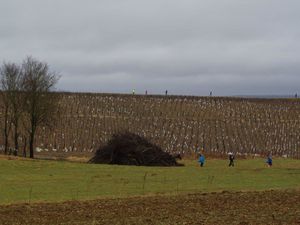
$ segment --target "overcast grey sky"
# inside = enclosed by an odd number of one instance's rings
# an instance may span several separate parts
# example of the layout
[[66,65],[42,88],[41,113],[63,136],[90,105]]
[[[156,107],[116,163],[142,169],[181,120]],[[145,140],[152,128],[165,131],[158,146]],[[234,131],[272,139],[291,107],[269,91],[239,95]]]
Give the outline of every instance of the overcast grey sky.
[[215,95],[268,94],[292,94],[300,91],[300,0],[294,0],[98,0],[0,0],[0,62],[7,61],[21,62],[25,57],[30,55],[40,60],[48,62],[52,69],[57,71],[62,75],[57,89],[71,91],[114,92],[129,93],[134,87],[137,93],[144,93],[146,89],[151,93],[163,93],[167,88],[171,94],[207,95],[211,89]]

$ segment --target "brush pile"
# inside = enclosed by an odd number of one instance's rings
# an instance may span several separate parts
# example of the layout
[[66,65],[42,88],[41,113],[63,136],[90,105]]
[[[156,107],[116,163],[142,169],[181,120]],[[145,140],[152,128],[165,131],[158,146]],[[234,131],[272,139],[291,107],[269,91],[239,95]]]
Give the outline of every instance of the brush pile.
[[179,166],[180,164],[176,162],[175,157],[164,151],[158,146],[149,142],[147,139],[136,134],[128,132],[123,133],[119,133],[112,136],[112,137],[105,146],[99,148],[96,152],[94,157],[90,159],[89,163],[110,164],[126,165],[149,166]]

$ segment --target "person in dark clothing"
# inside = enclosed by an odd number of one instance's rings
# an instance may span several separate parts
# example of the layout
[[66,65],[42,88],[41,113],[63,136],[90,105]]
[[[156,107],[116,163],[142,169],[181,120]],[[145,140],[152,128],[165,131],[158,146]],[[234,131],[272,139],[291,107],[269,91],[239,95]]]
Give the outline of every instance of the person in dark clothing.
[[270,153],[267,158],[266,162],[269,168],[270,167],[272,166],[272,157]]
[[229,167],[232,167],[230,166],[234,167],[234,161],[235,157],[233,153],[230,152],[229,155],[229,159],[230,163],[229,161]]

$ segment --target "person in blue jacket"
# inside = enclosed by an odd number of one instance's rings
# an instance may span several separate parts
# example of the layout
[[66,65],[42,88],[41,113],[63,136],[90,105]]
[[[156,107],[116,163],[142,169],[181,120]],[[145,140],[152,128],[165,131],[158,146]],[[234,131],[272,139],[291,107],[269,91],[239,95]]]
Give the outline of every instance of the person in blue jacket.
[[270,153],[267,158],[266,162],[269,168],[270,167],[272,166],[272,157]]
[[198,161],[201,167],[203,167],[205,160],[205,158],[203,154],[200,154],[199,157]]

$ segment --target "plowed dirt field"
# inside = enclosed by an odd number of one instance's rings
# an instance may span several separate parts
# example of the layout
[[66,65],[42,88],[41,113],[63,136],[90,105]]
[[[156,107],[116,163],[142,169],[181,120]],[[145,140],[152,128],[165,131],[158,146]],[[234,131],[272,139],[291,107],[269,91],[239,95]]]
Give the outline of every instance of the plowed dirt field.
[[61,203],[43,203],[27,204],[5,205],[0,206],[0,224],[7,225],[15,224],[26,225],[54,225],[59,224],[64,225],[91,224],[89,225],[102,224],[173,224],[269,224],[300,224],[300,190],[292,191],[275,191],[253,192],[240,192],[204,193],[183,195],[163,196],[137,197],[114,199],[104,199],[88,201],[72,201]]

